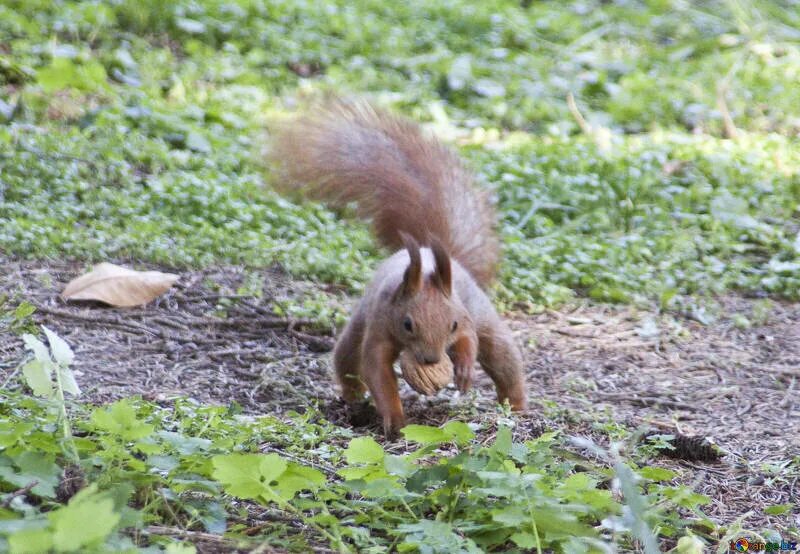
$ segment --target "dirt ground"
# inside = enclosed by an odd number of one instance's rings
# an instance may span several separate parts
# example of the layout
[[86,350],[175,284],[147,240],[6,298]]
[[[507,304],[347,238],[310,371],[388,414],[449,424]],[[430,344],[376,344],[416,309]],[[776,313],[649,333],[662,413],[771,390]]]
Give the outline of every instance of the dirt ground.
[[[719,461],[705,462],[660,458],[656,463],[678,471],[681,480],[713,499],[703,511],[717,523],[729,524],[740,518],[744,529],[775,528],[785,533],[800,526],[800,510],[780,516],[765,516],[762,508],[776,504],[800,504],[800,402],[800,305],[773,302],[767,311],[757,300],[732,297],[717,299],[719,315],[713,323],[703,325],[688,317],[662,316],[642,310],[584,303],[534,316],[512,315],[512,326],[525,353],[532,409],[520,419],[521,427],[541,420],[566,434],[590,438],[605,446],[616,428],[635,429],[646,425],[661,432],[703,437],[721,448],[725,455]],[[350,423],[333,387],[329,351],[334,341],[329,334],[317,334],[302,321],[289,321],[275,316],[271,306],[276,300],[302,297],[313,285],[295,281],[276,271],[263,271],[263,295],[239,296],[235,292],[247,278],[247,271],[236,267],[184,272],[174,289],[145,308],[120,310],[89,303],[65,303],[57,297],[65,283],[87,269],[83,264],[23,262],[0,257],[0,293],[36,305],[35,320],[54,329],[74,347],[76,376],[88,401],[105,402],[135,394],[163,403],[183,394],[209,404],[236,401],[248,412],[277,414],[315,404],[332,420],[345,426]],[[494,396],[490,381],[484,375],[467,399],[448,389],[433,398],[420,397],[404,384],[402,391],[410,422],[439,424],[455,412],[466,418],[494,411]],[[24,358],[21,339],[9,333],[0,336],[0,381]],[[735,326],[734,314],[742,314],[757,324]],[[224,305],[225,317],[217,312]]]

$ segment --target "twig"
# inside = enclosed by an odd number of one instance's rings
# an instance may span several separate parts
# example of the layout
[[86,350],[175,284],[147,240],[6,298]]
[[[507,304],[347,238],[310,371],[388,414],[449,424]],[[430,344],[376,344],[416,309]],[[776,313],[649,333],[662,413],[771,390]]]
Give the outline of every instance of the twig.
[[774,374],[790,376],[791,377],[800,377],[800,369],[783,368],[779,368],[764,366],[758,370]]
[[556,328],[553,332],[567,336],[574,337],[590,339],[594,339],[600,337],[599,333],[592,331],[584,332],[580,329],[566,328]]
[[591,395],[598,396],[606,400],[620,400],[642,405],[646,406],[653,405],[658,405],[691,411],[697,411],[697,407],[683,402],[651,396],[638,396],[636,391],[628,393],[613,393],[598,391],[593,391]]
[[14,498],[28,494],[35,486],[39,484],[39,480],[33,480],[25,486],[15,491],[8,494],[0,504],[0,507],[5,508],[9,507]]
[[729,139],[735,139],[738,135],[738,131],[732,117],[726,101],[725,96],[728,90],[728,80],[726,79],[718,83],[716,93],[716,101],[717,107],[721,114],[723,119],[723,137]]
[[749,54],[749,49],[744,49],[740,55],[731,66],[727,73],[719,82],[716,88],[716,99],[717,107],[721,114],[723,119],[723,134],[724,138],[735,139],[738,135],[738,131],[736,127],[726,101],[725,96],[729,89],[730,84],[733,78],[740,68]]
[[592,128],[581,114],[576,103],[572,92],[567,93],[567,105],[573,117],[576,121],[583,133],[591,136],[593,132]]
[[154,525],[151,525],[145,528],[146,532],[151,534],[169,536],[175,536],[184,537],[190,539],[219,543],[217,544],[233,544],[233,541],[220,535],[196,531],[190,531],[177,528]]
[[95,311],[89,314],[85,314],[61,309],[36,305],[37,311],[45,314],[95,323],[101,323],[133,328],[151,335],[169,339],[163,332],[154,330],[133,321],[124,321],[119,318],[112,318],[101,315]]
[[793,376],[783,398],[779,403],[779,407],[783,408],[787,408],[791,402],[793,395],[794,397],[793,391],[796,381],[796,380]]
[[332,466],[305,459],[301,459],[285,451],[270,445],[261,445],[260,449],[263,451],[271,452],[275,453],[296,463],[302,465],[308,465],[321,471],[331,477],[337,477],[336,469]]
[[[251,326],[258,326],[264,328],[283,328],[288,329],[292,326],[304,326],[313,324],[314,320],[306,319],[293,319],[273,317],[251,317],[221,318],[194,316],[183,321],[188,325],[240,326],[244,327]],[[174,338],[159,330],[152,329],[137,321],[128,321],[123,318],[125,314],[121,313],[115,318],[102,315],[96,310],[89,314],[38,305],[36,307],[39,312],[55,316],[99,323],[128,326],[138,329],[152,335],[168,339]],[[166,325],[164,321],[154,318],[152,319]]]
[[304,326],[313,324],[315,321],[308,319],[292,319],[273,317],[257,317],[225,318],[203,317],[194,316],[196,317],[186,319],[186,323],[192,325],[207,325],[230,326],[258,326],[268,328],[284,328],[289,329],[290,325]]
[[21,370],[24,364],[20,362],[13,371],[9,374],[0,387],[0,390],[5,389],[10,382],[14,379]]
[[258,356],[258,357],[274,361],[275,360],[294,356],[294,354],[286,356],[276,356],[263,348],[251,348],[247,349],[239,348],[232,348],[209,351],[205,353],[210,357],[237,356]]
[[561,210],[567,212],[575,212],[578,210],[571,206],[556,203],[542,202],[534,201],[526,213],[515,226],[518,229],[523,229],[528,222],[538,211],[543,209],[550,210]]
[[211,300],[230,299],[232,300],[249,299],[253,298],[253,295],[228,294],[202,294],[198,295],[185,295],[183,300],[199,301],[204,300]]
[[291,336],[299,340],[308,346],[309,349],[313,352],[319,353],[328,352],[332,350],[335,342],[329,337],[322,337],[300,332],[299,331],[291,330],[290,332]]
[[[37,148],[23,144],[18,142],[16,145],[21,151],[36,155],[41,158],[57,161],[68,161],[84,163],[94,168],[100,167],[100,163],[96,161],[84,158],[62,154],[56,154],[45,152]],[[119,162],[108,162],[107,160],[106,164],[111,165],[119,165]]]

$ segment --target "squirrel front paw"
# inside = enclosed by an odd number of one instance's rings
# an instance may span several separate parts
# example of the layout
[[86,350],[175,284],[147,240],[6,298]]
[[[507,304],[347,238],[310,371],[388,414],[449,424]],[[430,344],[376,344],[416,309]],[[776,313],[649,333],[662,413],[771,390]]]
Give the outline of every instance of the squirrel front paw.
[[383,423],[384,433],[386,440],[393,441],[399,437],[399,432],[405,425],[405,417],[402,415],[396,415],[383,418]]
[[462,393],[466,393],[471,387],[475,377],[474,365],[466,363],[456,363],[454,366],[454,379],[457,389]]

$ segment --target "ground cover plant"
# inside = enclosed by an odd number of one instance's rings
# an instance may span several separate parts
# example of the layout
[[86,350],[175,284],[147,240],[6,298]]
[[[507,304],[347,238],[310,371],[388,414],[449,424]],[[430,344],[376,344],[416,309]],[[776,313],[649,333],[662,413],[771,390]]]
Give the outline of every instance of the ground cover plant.
[[[798,422],[795,387],[800,331],[799,145],[800,9],[792,2],[330,2],[207,0],[196,2],[3,1],[0,5],[0,263],[5,270],[0,278],[0,551],[191,550],[519,551],[708,551],[744,535],[769,541],[797,534]],[[363,224],[344,214],[275,194],[260,152],[266,122],[289,114],[303,97],[320,90],[361,94],[423,122],[455,147],[497,199],[506,260],[494,295],[512,319],[525,355],[539,421],[511,418],[479,391],[469,399],[410,400],[413,426],[398,445],[377,443],[367,428],[351,426],[336,403],[322,352],[381,255]],[[108,261],[181,273],[179,290],[140,312],[66,306],[55,299],[61,285],[97,261]],[[665,457],[661,448],[687,426],[696,434],[718,439],[729,465]],[[74,524],[88,518],[98,521],[92,535]]]

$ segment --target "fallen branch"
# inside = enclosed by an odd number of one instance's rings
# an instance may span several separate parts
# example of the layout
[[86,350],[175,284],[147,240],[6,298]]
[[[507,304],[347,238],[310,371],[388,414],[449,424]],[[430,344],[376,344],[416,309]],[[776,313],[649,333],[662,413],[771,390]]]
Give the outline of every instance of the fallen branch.
[[8,494],[0,504],[0,507],[5,508],[9,507],[14,498],[28,494],[35,486],[39,484],[39,480],[33,480],[25,486],[19,489]]

